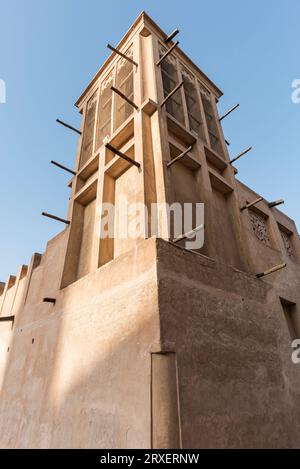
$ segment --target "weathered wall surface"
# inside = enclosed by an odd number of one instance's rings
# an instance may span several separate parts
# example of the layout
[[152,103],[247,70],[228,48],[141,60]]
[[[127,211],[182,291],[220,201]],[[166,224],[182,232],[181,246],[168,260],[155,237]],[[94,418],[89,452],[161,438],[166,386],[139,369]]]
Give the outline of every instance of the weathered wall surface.
[[[255,277],[200,255],[190,252],[161,241],[158,250],[159,300],[162,349],[168,352],[176,352],[178,368],[178,380],[182,443],[185,448],[221,448],[258,447],[263,448],[300,447],[300,368],[291,362],[291,340],[279,298],[279,292],[269,281],[256,279]],[[293,300],[300,300],[299,280],[294,275],[285,294],[293,293]],[[280,284],[287,272],[283,271],[273,274],[275,285]]]
[[[159,330],[156,273],[156,240],[141,243],[138,247],[64,289],[59,291],[60,280],[67,235],[66,231],[50,242],[39,266],[33,271],[26,304],[17,314],[13,330],[9,330],[6,323],[0,332],[2,385],[0,413],[0,447],[5,448],[54,448],[151,447],[151,442],[151,350],[159,347]],[[44,296],[57,298],[55,306],[41,302]]]
[[[151,239],[139,243],[135,248],[62,290],[59,289],[68,234],[66,230],[50,242],[39,264],[22,278],[18,275],[2,308],[4,314],[9,315],[13,309],[16,316],[13,330],[10,323],[1,323],[0,338],[1,403],[0,408],[0,446],[4,448],[119,448],[181,447],[186,448],[225,447],[299,447],[300,415],[300,369],[291,362],[291,340],[279,296],[299,304],[300,294],[297,265],[293,262],[294,271],[282,270],[263,280],[202,255],[187,251],[166,241]],[[56,298],[55,306],[41,302],[44,296]],[[12,306],[12,296],[21,307],[17,309]]]

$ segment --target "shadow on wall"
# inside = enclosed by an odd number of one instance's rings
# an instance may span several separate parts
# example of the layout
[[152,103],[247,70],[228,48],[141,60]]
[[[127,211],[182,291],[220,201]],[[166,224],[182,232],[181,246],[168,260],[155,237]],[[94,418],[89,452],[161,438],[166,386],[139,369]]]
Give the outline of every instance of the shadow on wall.
[[[157,305],[157,293],[155,279],[155,262],[149,262],[141,273],[130,262],[131,253],[85,277],[61,292],[55,306],[39,302],[31,303],[35,295],[29,296],[26,307],[18,312],[9,351],[4,350],[7,358],[1,393],[1,448],[116,448],[151,447],[151,385],[151,347],[159,343]],[[32,281],[45,278],[48,261],[44,259],[33,275]],[[140,252],[141,257],[145,258],[145,252]],[[39,292],[48,290],[43,287]]]

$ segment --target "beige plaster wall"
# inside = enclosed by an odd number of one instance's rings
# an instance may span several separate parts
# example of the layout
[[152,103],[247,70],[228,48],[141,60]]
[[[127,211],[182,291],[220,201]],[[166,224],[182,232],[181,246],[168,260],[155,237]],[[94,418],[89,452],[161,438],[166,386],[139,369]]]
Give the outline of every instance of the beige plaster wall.
[[[279,293],[269,281],[257,279],[252,275],[237,270],[208,258],[186,251],[166,243],[158,242],[159,309],[160,313],[162,350],[177,352],[178,379],[182,442],[184,448],[264,448],[299,447],[300,403],[300,368],[291,361],[291,340],[279,297]],[[293,278],[294,301],[300,301],[299,277]],[[284,273],[277,273],[277,281],[283,278]]]
[[[156,242],[152,239],[62,290],[58,291],[63,256],[59,252],[66,248],[66,231],[50,242],[40,265],[33,272],[28,300],[24,308],[19,312],[12,333],[2,326],[0,335],[2,383],[0,413],[1,436],[0,446],[12,448],[84,447],[149,447],[151,443],[151,351],[159,348],[159,332],[156,275]],[[57,298],[56,305],[42,303],[41,298],[47,295]],[[8,342],[11,348],[7,353]]]
[[83,219],[82,236],[81,240],[79,256],[78,261],[78,265],[77,278],[81,278],[90,272],[91,270],[92,257],[93,251],[92,252],[93,242],[92,244],[94,234],[95,226],[96,204],[96,199],[94,199],[85,206],[83,210]]

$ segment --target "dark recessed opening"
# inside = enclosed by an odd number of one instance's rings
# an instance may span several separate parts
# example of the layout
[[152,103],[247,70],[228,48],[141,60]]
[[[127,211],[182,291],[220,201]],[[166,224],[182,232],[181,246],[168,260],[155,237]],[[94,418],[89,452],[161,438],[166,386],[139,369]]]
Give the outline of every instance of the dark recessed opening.
[[300,338],[300,318],[297,310],[297,306],[295,303],[280,297],[280,300],[285,317],[290,336],[292,340],[299,338]]

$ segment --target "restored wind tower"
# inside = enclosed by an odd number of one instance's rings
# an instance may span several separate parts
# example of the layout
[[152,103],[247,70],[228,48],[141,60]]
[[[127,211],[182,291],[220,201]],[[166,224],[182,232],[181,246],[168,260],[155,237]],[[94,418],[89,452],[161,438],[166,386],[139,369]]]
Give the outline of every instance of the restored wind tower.
[[[237,170],[231,164],[247,151],[230,160],[217,107],[222,91],[178,48],[178,30],[168,36],[143,12],[113,51],[77,102],[82,118],[79,142],[78,153],[74,171],[55,163],[72,173],[70,205],[67,220],[43,213],[66,224],[66,229],[49,242],[43,255],[35,254],[29,266],[23,266],[17,276],[0,285],[0,370],[2,385],[0,411],[1,447],[144,448],[261,447],[299,447],[300,370],[291,360],[291,340],[300,336],[300,251],[299,238],[294,222],[276,208],[281,201],[268,202],[236,179]],[[118,216],[108,221],[103,207],[110,203],[115,214],[122,212],[121,202],[124,196],[129,204],[139,204],[152,214],[154,204],[205,204],[204,247],[187,251],[184,231],[178,239],[168,225],[165,213],[155,212],[155,236],[151,230],[152,217],[143,214],[137,238],[119,236]],[[114,236],[100,237],[109,224]],[[197,230],[197,219],[193,220],[193,229]]]
[[[96,75],[86,90],[76,103],[83,115],[82,137],[76,165],[76,174],[72,182],[72,200],[70,210],[71,226],[62,284],[64,287],[136,246],[136,240],[119,239],[117,235],[99,243],[99,232],[101,228],[101,203],[113,203],[118,214],[120,196],[126,195],[128,203],[143,203],[151,214],[151,204],[196,203],[201,201],[205,204],[207,221],[204,253],[239,267],[247,265],[243,252],[243,245],[238,235],[237,196],[234,191],[234,171],[229,164],[229,158],[215,104],[222,93],[190,60],[178,47],[178,42],[172,41],[178,30],[168,37],[143,13],[117,47],[108,46],[114,52]],[[157,237],[169,239],[172,234],[165,225],[166,219],[157,215]],[[145,239],[151,232],[146,219],[140,239]],[[227,237],[221,239],[218,235],[221,230],[227,233]],[[96,222],[98,230],[93,230]]]

